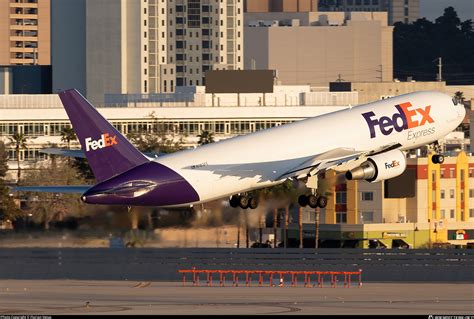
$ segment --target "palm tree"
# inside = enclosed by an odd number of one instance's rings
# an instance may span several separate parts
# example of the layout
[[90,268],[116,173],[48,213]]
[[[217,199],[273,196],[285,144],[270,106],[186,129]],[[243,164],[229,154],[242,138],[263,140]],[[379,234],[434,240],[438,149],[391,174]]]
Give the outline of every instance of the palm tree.
[[66,143],[67,144],[67,148],[70,149],[70,145],[71,141],[76,140],[77,137],[75,131],[70,127],[64,127],[61,131],[61,141]]
[[206,131],[202,131],[201,134],[197,135],[197,136],[199,139],[198,144],[201,145],[209,144],[214,142],[214,133],[212,132]]
[[462,91],[457,91],[456,93],[455,91],[454,97],[456,100],[462,103],[463,103],[465,99],[464,94]]
[[27,139],[23,133],[22,133],[17,132],[10,137],[9,136],[10,143],[14,144],[15,146],[17,163],[18,167],[17,176],[17,183],[19,186],[21,174],[20,161],[20,153],[21,149],[23,149],[27,147],[26,142],[27,144]]

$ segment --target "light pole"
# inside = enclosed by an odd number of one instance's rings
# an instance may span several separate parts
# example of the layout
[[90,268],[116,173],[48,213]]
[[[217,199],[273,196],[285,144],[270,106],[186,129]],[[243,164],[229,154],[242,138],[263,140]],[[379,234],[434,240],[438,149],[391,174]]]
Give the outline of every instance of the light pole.
[[418,232],[418,228],[416,224],[414,224],[415,228],[414,226],[413,237],[413,249],[416,249],[416,233]]

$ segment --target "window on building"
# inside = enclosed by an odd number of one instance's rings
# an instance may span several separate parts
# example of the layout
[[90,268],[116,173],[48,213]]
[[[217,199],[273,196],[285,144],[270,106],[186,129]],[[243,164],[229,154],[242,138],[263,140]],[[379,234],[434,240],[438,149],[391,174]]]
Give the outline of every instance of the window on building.
[[469,209],[469,216],[470,218],[474,218],[474,209]]
[[445,177],[445,169],[441,169],[440,172],[440,177],[443,178]]
[[362,195],[362,201],[373,201],[373,192],[363,192],[361,193]]
[[460,195],[461,201],[464,201],[464,189],[461,189],[460,191]]
[[337,212],[336,215],[336,223],[347,223],[347,213],[343,212]]
[[345,192],[336,192],[336,204],[346,204],[347,202],[347,193]]
[[450,198],[453,199],[455,194],[454,189],[450,189]]
[[442,219],[446,218],[445,214],[445,210],[443,209],[439,212],[441,213],[441,217]]
[[445,198],[445,190],[440,190],[440,198],[443,199]]
[[372,212],[362,212],[362,219],[363,223],[369,223],[374,221],[374,213]]
[[465,173],[464,169],[461,169],[460,172],[460,176],[461,182],[464,182],[465,178],[464,180],[464,171]]
[[455,218],[455,211],[456,210],[452,209],[450,211],[450,218],[453,219]]
[[469,189],[469,196],[470,198],[474,198],[474,189]]

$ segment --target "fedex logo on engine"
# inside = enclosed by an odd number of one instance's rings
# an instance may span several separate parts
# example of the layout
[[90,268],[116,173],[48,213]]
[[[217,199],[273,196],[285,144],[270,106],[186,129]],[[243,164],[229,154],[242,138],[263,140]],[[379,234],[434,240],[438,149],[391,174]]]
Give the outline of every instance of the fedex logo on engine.
[[391,162],[385,163],[385,169],[389,169],[394,168],[400,166],[400,162],[395,160],[394,160]]
[[378,127],[380,132],[384,135],[390,135],[394,130],[397,132],[416,127],[425,125],[427,123],[433,123],[434,121],[430,114],[431,107],[430,105],[423,108],[419,108],[413,109],[410,102],[394,105],[398,112],[392,115],[392,117],[387,116],[383,116],[377,119],[374,112],[367,112],[362,114],[369,127],[370,135],[371,139],[376,137],[376,127]]
[[112,145],[116,145],[118,144],[117,139],[116,141],[117,136],[111,136],[107,133],[104,133],[99,140],[94,140],[93,141],[91,137],[85,139],[86,152],[87,151],[101,149],[112,146]]

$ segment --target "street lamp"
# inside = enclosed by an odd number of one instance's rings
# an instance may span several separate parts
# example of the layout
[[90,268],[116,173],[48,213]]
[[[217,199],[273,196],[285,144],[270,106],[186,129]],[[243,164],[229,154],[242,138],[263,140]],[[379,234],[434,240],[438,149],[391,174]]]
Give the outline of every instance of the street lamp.
[[420,231],[419,230],[416,224],[413,226],[415,226],[413,234],[413,247],[415,250],[416,246],[416,232]]

